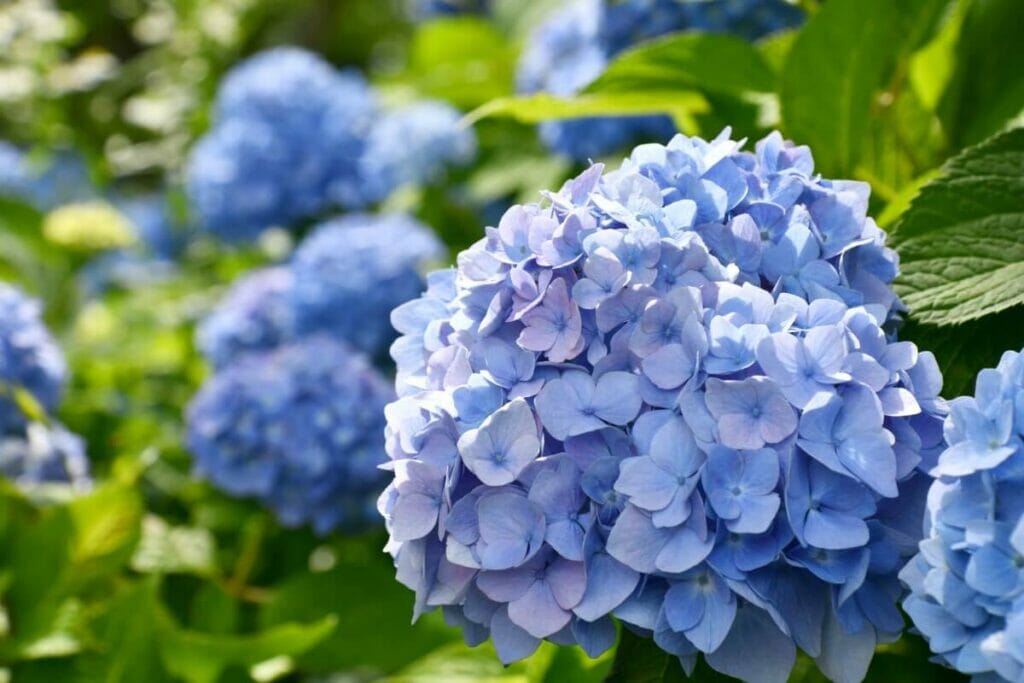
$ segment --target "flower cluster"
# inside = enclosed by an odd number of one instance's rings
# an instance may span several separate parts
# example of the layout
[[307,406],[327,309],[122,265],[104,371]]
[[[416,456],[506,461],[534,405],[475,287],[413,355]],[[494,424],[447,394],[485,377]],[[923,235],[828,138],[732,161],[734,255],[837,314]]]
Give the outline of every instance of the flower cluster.
[[710,142],[678,135],[667,145],[642,145],[613,173],[596,164],[539,204],[513,206],[486,237],[458,256],[458,269],[433,273],[424,297],[395,309],[398,400],[387,407],[387,447],[395,477],[380,499],[399,580],[416,592],[415,614],[440,606],[472,644],[491,637],[504,662],[527,656],[544,638],[600,653],[614,642],[613,615],[692,667],[700,652],[715,669],[746,680],[785,681],[799,646],[831,677],[852,680],[865,671],[876,643],[895,639],[902,630],[897,570],[916,549],[926,476],[916,470],[933,459],[941,441],[941,377],[933,357],[885,331],[900,309],[890,285],[897,271],[896,257],[866,210],[869,188],[863,183],[825,180],[814,174],[811,153],[772,134],[747,153],[725,133]]
[[341,73],[312,53],[294,48],[277,48],[258,54],[236,67],[225,77],[216,101],[215,126],[194,148],[187,168],[187,186],[191,201],[205,227],[228,239],[245,239],[272,225],[284,225],[318,212],[333,202],[345,204],[362,202],[356,170],[375,111],[374,96],[366,80],[356,73]]
[[[403,117],[382,116],[374,91],[360,73],[340,72],[314,54],[297,48],[275,48],[250,58],[227,74],[217,98],[214,127],[192,148],[186,173],[188,195],[202,225],[228,240],[250,239],[269,226],[288,226],[333,207],[354,208],[379,200],[395,188],[390,183],[430,181],[440,161],[428,158],[440,146],[446,150],[441,159],[462,163],[476,146],[471,132],[454,130],[459,115],[444,104],[433,104],[425,110],[414,109]],[[402,140],[380,139],[397,132],[404,136]],[[387,127],[377,136],[373,131],[378,123]]]
[[29,423],[21,436],[0,435],[0,475],[12,481],[22,488],[29,489],[40,485],[53,484],[68,485],[75,489],[88,489],[91,485],[88,460],[86,456],[82,439],[58,425],[46,426],[40,423]]
[[928,492],[924,539],[920,543],[920,551],[899,575],[912,591],[902,604],[939,659],[962,672],[979,676],[974,680],[1020,681],[1024,672],[1024,469],[1020,464],[1024,448],[1024,353],[1006,352],[996,369],[985,369],[978,375],[975,396],[952,399],[944,430],[948,447],[936,459],[931,473],[937,477]]
[[[47,425],[32,420],[44,417],[33,413],[40,410],[50,414],[57,408],[66,380],[66,367],[63,355],[43,323],[39,304],[10,285],[0,283],[0,475],[27,489],[42,484],[64,484],[83,489],[90,484],[88,464],[81,439],[65,430],[61,425],[52,421]],[[26,406],[25,401],[34,402],[35,406]]]
[[173,259],[182,249],[186,229],[174,216],[166,196],[162,192],[138,195],[115,198],[114,203],[118,210],[128,218],[135,227],[137,234],[149,253],[158,258],[165,259]]
[[19,148],[5,141],[0,141],[0,196],[10,196],[26,201],[40,210],[49,210],[68,202],[88,200],[96,195],[95,190],[90,180],[88,170],[82,158],[76,154],[66,151],[58,151],[47,161],[41,164],[35,163]]
[[289,264],[256,271],[238,280],[214,312],[200,325],[197,345],[215,366],[224,367],[243,351],[268,350],[303,335],[322,332],[374,357],[382,356],[393,337],[386,315],[396,306],[417,296],[423,286],[419,268],[442,255],[442,246],[428,228],[406,214],[394,213],[377,215],[355,214],[323,222],[301,243]]
[[366,142],[366,149],[361,162],[361,176],[368,185],[363,189],[371,199],[382,199],[395,189],[404,185],[415,184],[427,178],[442,178],[448,166],[461,166],[472,160],[476,152],[476,139],[471,129],[459,127],[460,113],[448,105],[437,101],[422,101],[385,114],[375,125]]
[[[529,38],[519,66],[518,89],[522,93],[547,92],[561,96],[569,96],[581,90],[602,73],[612,57],[641,41],[676,31],[692,30],[736,33],[752,39],[795,25],[802,19],[800,11],[782,0],[716,0],[704,1],[656,0],[629,0],[622,2],[607,0],[577,0],[553,14],[537,28]],[[650,139],[663,140],[671,137],[676,127],[667,116],[633,116],[629,117],[601,117],[545,122],[540,127],[542,139],[552,149],[582,162],[617,151],[638,140]]]
[[358,526],[371,516],[373,499],[381,484],[383,409],[392,392],[383,379],[360,354],[329,338],[313,336],[269,352],[243,355],[218,373],[200,390],[188,409],[188,442],[200,473],[229,494],[255,498],[271,508],[288,527],[310,523],[319,534],[341,526]]
[[16,391],[25,391],[48,413],[57,409],[66,379],[66,367],[63,355],[43,323],[39,304],[12,286],[0,282],[0,434],[25,427],[26,419],[14,396]]
[[420,267],[443,256],[443,246],[430,229],[405,213],[378,214],[353,214],[324,222],[305,239],[293,256],[291,266],[294,277],[294,302],[298,327],[301,333],[325,332],[374,357],[383,356],[394,335],[388,321],[388,313],[397,306],[418,296],[424,285]]

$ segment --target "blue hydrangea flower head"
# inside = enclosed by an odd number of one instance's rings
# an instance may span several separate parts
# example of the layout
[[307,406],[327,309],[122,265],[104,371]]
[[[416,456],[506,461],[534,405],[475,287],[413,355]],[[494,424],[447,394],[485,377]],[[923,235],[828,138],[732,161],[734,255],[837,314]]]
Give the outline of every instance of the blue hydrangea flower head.
[[984,681],[1020,681],[1024,672],[1024,652],[1021,647],[1024,583],[1024,473],[1020,462],[1024,448],[1024,353],[1006,352],[997,367],[979,372],[974,396],[952,399],[944,426],[946,447],[933,463],[932,473],[937,477],[928,492],[924,534],[917,553],[899,575],[912,591],[902,604],[941,662]]
[[293,299],[295,279],[291,270],[284,266],[266,268],[244,275],[235,282],[215,309],[199,325],[196,336],[197,345],[209,362],[218,368],[226,366],[242,354],[253,351],[267,351],[296,338],[296,315]]
[[387,524],[398,580],[416,592],[415,614],[437,608],[474,643],[490,638],[506,663],[529,655],[543,640],[578,644],[595,656],[615,643],[614,617],[676,656],[690,671],[701,653],[716,670],[749,681],[785,681],[800,648],[834,681],[859,681],[877,643],[893,641],[901,632],[899,566],[915,552],[937,428],[946,412],[935,358],[886,331],[901,309],[891,287],[897,260],[867,212],[867,186],[817,176],[810,151],[771,134],[748,153],[725,132],[712,141],[676,136],[668,145],[642,144],[613,172],[596,164],[536,204],[514,206],[457,260],[457,267],[430,275],[426,293],[394,310],[397,401],[387,406],[387,445],[395,478],[377,502]]
[[24,428],[26,417],[12,396],[13,391],[26,391],[48,413],[52,413],[58,405],[66,380],[65,358],[42,321],[40,304],[12,286],[0,282],[0,434]]
[[96,194],[87,168],[81,156],[66,150],[58,151],[42,163],[36,163],[22,150],[8,142],[0,141],[0,196],[9,196],[26,201],[42,211],[50,210],[66,203],[90,199]]
[[442,257],[443,247],[429,228],[405,213],[351,214],[322,223],[300,244],[293,256],[291,266],[294,281],[293,302],[297,327],[301,333],[323,332],[343,341],[375,357],[383,354],[394,336],[388,321],[388,313],[396,306],[416,297],[423,287],[421,267]]
[[226,76],[217,97],[214,127],[192,148],[186,173],[188,195],[202,225],[228,240],[250,239],[269,226],[287,226],[295,221],[315,214],[332,205],[359,206],[365,202],[357,167],[376,107],[374,95],[363,77],[353,72],[339,72],[314,54],[297,48],[276,48],[257,55],[237,66]]
[[136,232],[150,254],[158,258],[173,259],[182,249],[185,236],[185,227],[178,222],[173,215],[166,196],[162,192],[116,198],[114,203],[118,210],[128,218],[136,228]]
[[[577,0],[554,12],[536,28],[527,41],[518,69],[518,91],[524,93],[547,92],[564,97],[576,94],[602,73],[612,57],[640,42],[674,32],[687,30],[734,33],[752,40],[772,32],[797,25],[802,19],[801,11],[781,0]],[[541,138],[551,149],[580,161],[588,161],[622,149],[640,140],[667,140],[676,129],[668,116],[598,117],[546,122],[540,126]]]
[[383,440],[383,408],[393,394],[385,381],[361,354],[338,342],[325,337],[311,337],[273,351],[248,353],[215,374],[194,398],[187,411],[188,443],[198,472],[229,495],[253,498],[272,510],[286,527],[310,524],[321,535],[339,527],[359,527],[370,521],[375,494],[380,490],[382,472],[377,467],[386,459]]
[[28,194],[30,185],[27,176],[25,155],[17,146],[5,141],[0,141],[0,195],[18,197],[23,197]]
[[360,167],[367,196],[376,199],[382,199],[395,189],[406,184],[427,185],[442,179],[448,165],[464,165],[473,159],[476,151],[476,138],[471,128],[458,126],[461,115],[456,109],[442,102],[425,100],[386,113],[375,124],[369,135]]
[[30,423],[19,433],[0,436],[0,476],[6,477],[22,488],[29,489],[48,484],[66,485],[79,490],[88,489],[92,483],[89,472],[89,464],[82,439],[68,431],[58,424],[48,426],[38,423]]

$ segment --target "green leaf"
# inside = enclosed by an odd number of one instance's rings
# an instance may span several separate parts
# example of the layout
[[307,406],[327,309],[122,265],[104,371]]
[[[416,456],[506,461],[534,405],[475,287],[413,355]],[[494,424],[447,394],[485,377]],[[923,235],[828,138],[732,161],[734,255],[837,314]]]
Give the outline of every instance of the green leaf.
[[261,615],[261,623],[266,626],[292,621],[309,621],[331,614],[337,615],[338,621],[328,638],[297,660],[304,670],[325,673],[357,667],[388,673],[394,671],[458,636],[457,631],[444,626],[439,613],[431,613],[411,625],[413,596],[394,579],[394,567],[377,552],[364,563],[344,559],[328,571],[293,575],[275,588]]
[[142,505],[138,492],[130,488],[109,484],[99,489],[91,495],[74,500],[68,506],[74,531],[73,542],[70,549],[70,559],[73,569],[66,578],[70,586],[79,586],[125,567],[129,561],[141,534]]
[[328,616],[309,624],[290,623],[278,625],[254,634],[239,635],[208,633],[180,629],[167,618],[163,621],[161,629],[161,652],[164,664],[169,672],[190,683],[214,683],[223,670],[233,665],[249,667],[280,657],[293,657],[306,651],[324,639],[335,628],[336,618]]
[[947,164],[941,177],[925,186],[892,232],[892,245],[900,253],[902,274],[897,283],[898,290],[916,321],[940,325],[954,324],[982,317],[1024,302],[1024,127],[994,137],[975,147],[966,150]]
[[504,37],[490,22],[477,18],[466,16],[438,20],[424,23],[419,26],[411,41],[409,67],[400,80],[413,86],[423,95],[447,100],[458,106],[470,108],[513,92],[514,52]]
[[974,144],[999,131],[1024,110],[1024,63],[1018,47],[1024,19],[1024,3],[1019,0],[973,0],[961,29],[955,57],[956,71],[953,83],[946,93],[943,121],[958,147]]
[[901,339],[915,342],[922,349],[926,349],[934,353],[943,375],[943,396],[950,398],[974,393],[976,376],[981,369],[995,367],[1005,350],[1017,350],[1024,347],[1024,307],[1017,306],[998,313],[957,325],[941,327],[910,321],[900,330]]
[[687,33],[680,35],[674,35],[645,43],[618,56],[598,79],[586,88],[585,93],[636,92],[651,92],[681,90],[691,90],[735,96],[772,92],[776,83],[773,71],[755,47],[741,38],[720,34]]
[[[829,0],[808,22],[798,35],[788,55],[782,75],[781,92],[782,118],[787,135],[813,149],[817,166],[823,173],[842,176],[851,174],[861,158],[865,140],[874,128],[873,109],[879,92],[895,82],[896,66],[929,35],[947,0]],[[896,94],[888,92],[888,100]]]
[[464,120],[466,124],[470,125],[490,116],[504,116],[513,118],[523,123],[539,123],[547,120],[596,116],[663,114],[671,115],[683,130],[694,130],[692,116],[707,112],[709,107],[707,100],[698,93],[683,91],[670,90],[666,91],[628,92],[615,92],[595,94],[582,94],[573,98],[560,98],[550,94],[542,93],[528,96],[502,98],[489,102],[470,113]]
[[460,642],[451,643],[432,652],[407,666],[397,673],[384,679],[388,683],[531,683],[542,680],[552,661],[558,648],[550,643],[542,643],[537,652],[530,657],[506,667],[502,665],[490,641],[472,649]]
[[620,632],[620,638],[614,663],[606,683],[681,683],[686,680],[678,659],[660,648],[652,639],[639,636],[624,628]]

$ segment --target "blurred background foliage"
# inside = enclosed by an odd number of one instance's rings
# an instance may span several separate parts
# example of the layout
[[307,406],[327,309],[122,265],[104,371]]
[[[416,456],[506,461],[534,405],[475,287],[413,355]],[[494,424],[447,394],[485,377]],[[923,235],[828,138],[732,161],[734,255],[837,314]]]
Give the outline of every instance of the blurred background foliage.
[[[436,230],[453,254],[477,239],[508,203],[560,185],[579,165],[544,149],[533,124],[562,116],[668,112],[683,132],[711,137],[727,124],[751,140],[774,128],[813,149],[820,173],[871,182],[873,213],[898,245],[910,202],[950,158],[1019,121],[1024,108],[1024,63],[1012,51],[1024,22],[1024,4],[1016,0],[836,0],[803,2],[807,24],[753,43],[725,35],[694,33],[659,38],[621,54],[597,80],[574,98],[515,94],[516,63],[530,29],[559,2],[496,0],[487,16],[466,14],[413,23],[406,3],[392,0],[119,0],[104,3],[11,0],[0,5],[0,137],[24,149],[40,168],[76,155],[85,165],[68,173],[66,198],[79,199],[164,190],[180,252],[121,271],[99,269],[97,259],[151,247],[129,244],[110,217],[76,215],[69,224],[51,211],[57,206],[5,196],[0,202],[0,276],[45,301],[45,316],[69,359],[71,381],[58,417],[86,441],[96,486],[83,496],[24,492],[0,481],[0,678],[16,681],[360,681],[384,677],[396,681],[675,681],[683,675],[664,653],[627,634],[619,645],[628,655],[590,660],[579,650],[545,645],[528,661],[503,669],[488,645],[469,650],[436,612],[410,626],[411,594],[395,582],[380,529],[358,536],[315,536],[309,529],[286,530],[254,503],[232,500],[193,476],[183,434],[183,409],[210,371],[194,347],[194,328],[239,274],[287,256],[295,238],[273,230],[251,245],[226,245],[193,228],[181,184],[187,150],[210,125],[211,100],[226,69],[252,53],[280,44],[304,45],[335,65],[362,68],[389,103],[439,98],[470,114],[480,146],[476,161],[435,186],[402,189],[386,199],[383,207],[410,210]],[[908,338],[936,352],[946,376],[946,396],[965,392],[978,368],[993,365],[1002,349],[1021,347],[1022,296],[1019,290],[986,315],[943,313],[907,321]],[[925,663],[924,644],[907,636],[875,658],[871,681],[958,680]],[[944,236],[916,225],[916,264]],[[794,680],[822,680],[806,661]],[[718,680],[709,670],[699,670],[697,680]],[[911,277],[903,293],[923,291]]]

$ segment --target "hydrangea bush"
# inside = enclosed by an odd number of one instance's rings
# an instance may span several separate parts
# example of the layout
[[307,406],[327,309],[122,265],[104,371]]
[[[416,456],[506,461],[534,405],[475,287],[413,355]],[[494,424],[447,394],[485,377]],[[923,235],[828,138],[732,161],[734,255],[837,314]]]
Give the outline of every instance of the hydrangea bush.
[[386,316],[396,306],[417,296],[424,285],[420,269],[443,254],[443,247],[428,227],[404,213],[353,214],[323,222],[301,243],[288,264],[259,270],[240,278],[198,329],[197,344],[211,363],[222,368],[244,351],[268,350],[304,335],[322,332],[374,357],[383,356],[394,335]]
[[513,206],[480,242],[459,255],[457,268],[432,274],[425,295],[394,310],[397,401],[387,407],[387,448],[395,478],[377,503],[387,522],[398,580],[416,592],[415,614],[440,607],[471,644],[491,638],[505,663],[528,656],[543,640],[580,644],[593,656],[614,644],[612,615],[692,668],[700,652],[716,670],[747,680],[785,681],[799,646],[834,680],[859,680],[877,643],[895,640],[902,630],[898,569],[916,549],[927,477],[917,470],[931,465],[941,444],[941,378],[934,358],[892,334],[901,306],[890,288],[898,262],[867,210],[869,188],[865,183],[825,180],[814,174],[811,152],[770,134],[747,153],[726,132],[710,142],[678,135],[667,145],[643,144],[614,172],[595,165],[538,204]]
[[0,282],[0,434],[21,430],[26,426],[27,418],[17,403],[15,392],[25,391],[48,413],[52,413],[59,403],[66,380],[66,366],[64,357],[43,322],[39,302],[29,298],[13,286]]
[[431,182],[450,164],[463,164],[475,154],[476,144],[472,130],[458,128],[459,112],[445,103],[427,101],[384,112],[372,87],[358,71],[340,72],[314,54],[297,48],[285,47],[261,52],[233,69],[225,79],[216,99],[214,127],[192,148],[186,173],[189,199],[202,225],[223,238],[234,241],[251,239],[270,226],[287,227],[332,208],[360,208],[384,198],[401,184]]
[[313,53],[288,47],[265,51],[236,66],[225,79],[217,96],[214,128],[201,139],[190,155],[187,172],[187,184],[190,201],[203,225],[226,239],[248,239],[271,225],[284,225],[321,211],[330,204],[355,205],[363,203],[357,168],[377,104],[367,81],[354,72],[341,73]]
[[[676,31],[691,30],[734,33],[753,39],[798,24],[803,17],[798,9],[782,0],[627,0],[620,2],[609,0],[577,0],[554,12],[530,35],[519,65],[517,89],[522,93],[547,92],[561,96],[570,96],[580,91],[603,72],[612,57],[642,41]],[[623,148],[637,140],[669,138],[676,128],[668,116],[632,116],[628,117],[596,117],[543,123],[540,128],[541,136],[551,149],[581,161],[586,161]]]
[[373,501],[382,484],[379,466],[384,460],[383,407],[393,394],[389,386],[364,357],[343,344],[327,337],[313,336],[269,351],[244,354],[214,376],[194,398],[187,412],[188,445],[195,458],[197,471],[219,488],[235,496],[252,497],[274,511],[283,524],[290,526],[309,524],[320,534],[341,527],[360,527],[373,515]]
[[937,478],[928,492],[925,534],[918,553],[899,575],[912,591],[903,606],[940,660],[980,681],[1020,681],[1024,675],[1024,554],[1024,472],[1020,461],[1024,435],[1024,356],[1017,352],[1006,352],[995,369],[985,369],[978,375],[975,396],[953,399],[943,432],[948,445],[935,462],[932,472]]

